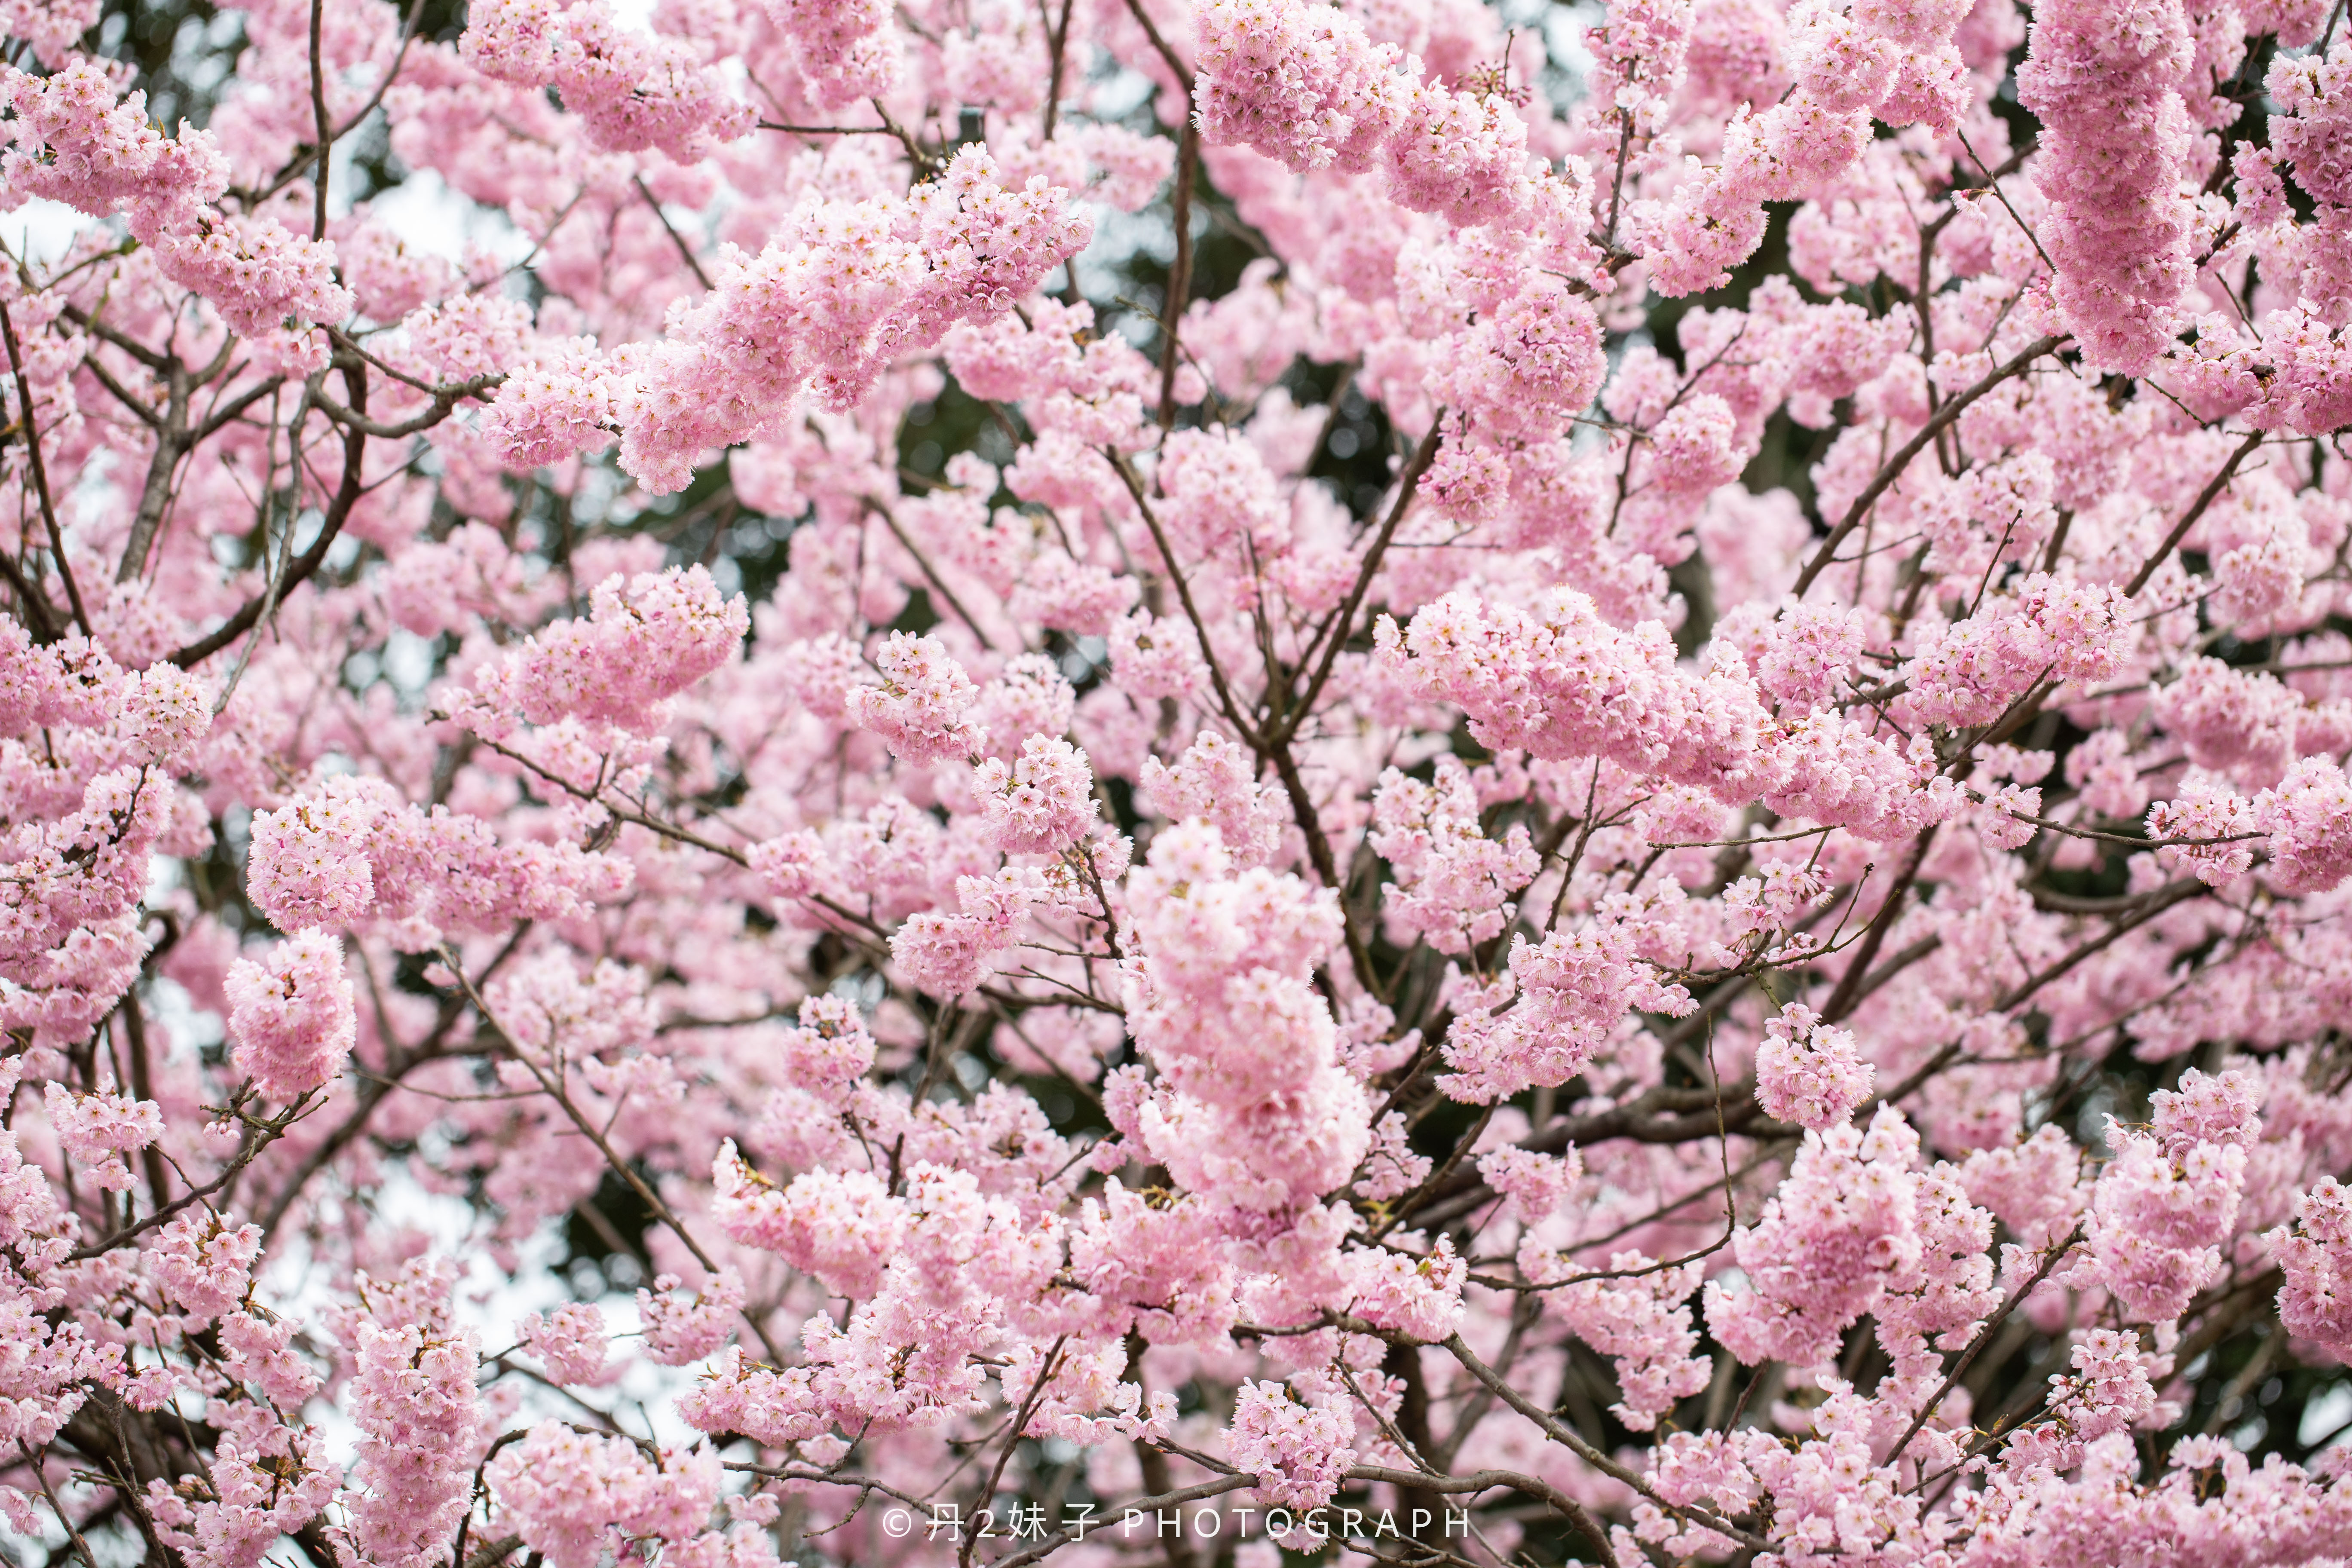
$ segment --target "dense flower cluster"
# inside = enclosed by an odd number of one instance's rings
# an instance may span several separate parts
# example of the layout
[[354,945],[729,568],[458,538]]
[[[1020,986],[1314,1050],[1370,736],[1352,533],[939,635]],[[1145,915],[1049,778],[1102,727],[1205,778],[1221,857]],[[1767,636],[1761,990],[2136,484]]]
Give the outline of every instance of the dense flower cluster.
[[2311,0],[697,0],[697,4],[0,0],[0,1555],[180,1568],[732,1568],[1736,1563],[1761,1568],[2322,1568],[2352,1556],[2352,23]]

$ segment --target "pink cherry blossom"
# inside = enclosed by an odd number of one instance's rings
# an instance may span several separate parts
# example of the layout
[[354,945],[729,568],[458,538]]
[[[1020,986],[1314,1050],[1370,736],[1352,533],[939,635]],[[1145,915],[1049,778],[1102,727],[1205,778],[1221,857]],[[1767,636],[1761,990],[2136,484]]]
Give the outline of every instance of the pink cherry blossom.
[[2328,1435],[2346,1349],[2352,851],[2352,33],[2329,0],[493,0],[414,14],[393,0],[0,0],[0,210],[14,212],[1,289],[0,999],[0,1521],[52,1555],[220,1568],[739,1568],[1397,1561],[2307,1568],[2352,1557],[2352,1469]]
[[236,1063],[250,1074],[257,1087],[274,1099],[289,1101],[331,1080],[353,1047],[356,1030],[355,1004],[339,942],[316,932],[303,932],[272,948],[262,963],[240,958],[226,976],[225,990],[233,1009],[229,1020]]
[[1859,1058],[1853,1033],[1822,1024],[1811,1009],[1794,1003],[1766,1025],[1766,1037],[1757,1050],[1758,1100],[1770,1116],[1816,1131],[1843,1121],[1869,1093],[1874,1069]]
[[594,1307],[581,1303],[568,1303],[550,1314],[528,1313],[515,1325],[518,1337],[541,1364],[551,1381],[561,1384],[594,1384],[604,1380],[608,1352],[605,1328],[602,1315]]
[[1286,1384],[1268,1381],[1244,1384],[1239,1392],[1233,1418],[1226,1434],[1226,1448],[1233,1461],[1257,1478],[1258,1489],[1272,1502],[1297,1509],[1318,1508],[1330,1499],[1356,1452],[1350,1444],[1354,1423],[1334,1401],[1309,1402]]

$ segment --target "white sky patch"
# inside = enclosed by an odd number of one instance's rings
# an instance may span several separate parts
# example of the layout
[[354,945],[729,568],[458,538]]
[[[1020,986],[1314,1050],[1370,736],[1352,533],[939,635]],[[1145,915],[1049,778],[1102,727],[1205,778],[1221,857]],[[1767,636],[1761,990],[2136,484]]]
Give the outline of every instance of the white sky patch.
[[0,215],[0,237],[17,258],[37,266],[54,263],[65,255],[77,233],[95,220],[62,204],[43,198],[33,198],[14,210]]

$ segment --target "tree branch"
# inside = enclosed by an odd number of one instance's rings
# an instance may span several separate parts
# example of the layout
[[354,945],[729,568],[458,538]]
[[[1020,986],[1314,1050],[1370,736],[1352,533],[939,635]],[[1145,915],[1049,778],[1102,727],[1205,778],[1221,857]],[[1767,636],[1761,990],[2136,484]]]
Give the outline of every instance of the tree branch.
[[1801,572],[1790,592],[1800,600],[1834,557],[1835,552],[1886,489],[1898,480],[1911,460],[1976,401],[2011,377],[2022,374],[2034,361],[2056,349],[2068,340],[2053,334],[2037,340],[1967,390],[1941,405],[1911,438],[1885,462]]

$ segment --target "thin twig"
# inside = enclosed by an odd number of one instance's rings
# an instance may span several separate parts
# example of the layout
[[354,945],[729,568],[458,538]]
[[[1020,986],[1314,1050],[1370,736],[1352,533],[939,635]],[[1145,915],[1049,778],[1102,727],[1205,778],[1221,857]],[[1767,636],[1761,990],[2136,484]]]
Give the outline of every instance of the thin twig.
[[1171,212],[1176,251],[1169,278],[1163,313],[1160,396],[1156,421],[1164,431],[1172,426],[1175,411],[1175,385],[1181,353],[1181,326],[1191,287],[1193,250],[1191,230],[1191,206],[1200,161],[1198,131],[1188,91],[1187,112],[1179,138],[1179,151]]
[[2124,589],[2125,598],[2136,598],[2162,563],[2225,488],[2242,461],[2263,442],[2264,433],[2254,430],[2235,448],[2218,474],[2210,481],[2151,556],[2137,570]]
[[[613,1148],[604,1134],[587,1119],[560,1083],[551,1082],[546,1070],[526,1052],[516,1047],[509,1058],[519,1062],[604,1157],[609,1168],[623,1178],[650,1211],[676,1237],[710,1278],[717,1279],[723,1271],[658,1193]],[[444,944],[437,954],[484,1022],[506,1039],[512,1040],[463,969],[457,952]],[[772,1361],[782,1363],[784,1357],[761,1321],[746,1310],[742,1315],[761,1339]]]
[[2067,339],[2061,334],[2040,338],[1937,410],[1907,442],[1888,458],[1803,568],[1790,592],[1801,600],[1843,543],[1887,489],[1897,481],[1911,460],[1976,401],[2011,377],[2022,374],[2034,361],[2060,347]]
[[1993,1333],[2053,1271],[2060,1260],[2084,1237],[2084,1226],[2079,1223],[2068,1236],[2050,1248],[2032,1277],[2016,1288],[1982,1326],[1939,1387],[1926,1400],[1897,1442],[1886,1451],[1889,1464],[1899,1459],[1914,1436],[1920,1431],[1991,1339]]
[[[1057,1369],[1059,1356],[1069,1337],[1066,1332],[1057,1337],[1038,1367],[1038,1373],[1011,1424],[1003,1447],[992,1471],[977,1500],[979,1508],[986,1510],[994,1497],[1004,1471],[1036,1405]],[[967,1532],[959,1548],[958,1562],[968,1568],[977,1536]]]
[[633,174],[632,179],[635,188],[652,211],[687,266],[705,291],[711,290],[712,284],[688,242],[671,222],[658,199],[653,194],[641,174]]
[[1582,1460],[1657,1504],[1670,1515],[1700,1524],[1757,1552],[1771,1551],[1771,1542],[1696,1503],[1677,1506],[1659,1496],[1643,1475],[1620,1463],[1510,1384],[1470,1349],[1457,1331],[1443,1342],[1445,1349],[1483,1385],[1540,1428],[1549,1438],[1567,1447]]
[[47,479],[35,414],[32,392],[24,366],[19,343],[5,302],[0,300],[0,336],[4,338],[18,397],[22,430],[39,508],[51,545],[56,565],[68,598],[72,616],[85,636],[91,635],[91,627],[68,556]]
[[[362,472],[366,432],[346,424],[343,448],[343,468],[336,492],[325,510],[319,533],[308,549],[293,562],[277,593],[281,595],[300,584],[319,569],[364,489]],[[166,662],[188,668],[229,645],[258,621],[265,608],[263,596],[249,599],[219,627],[167,656]],[[348,362],[341,367],[352,411],[363,416],[366,409],[366,382],[361,367]]]

